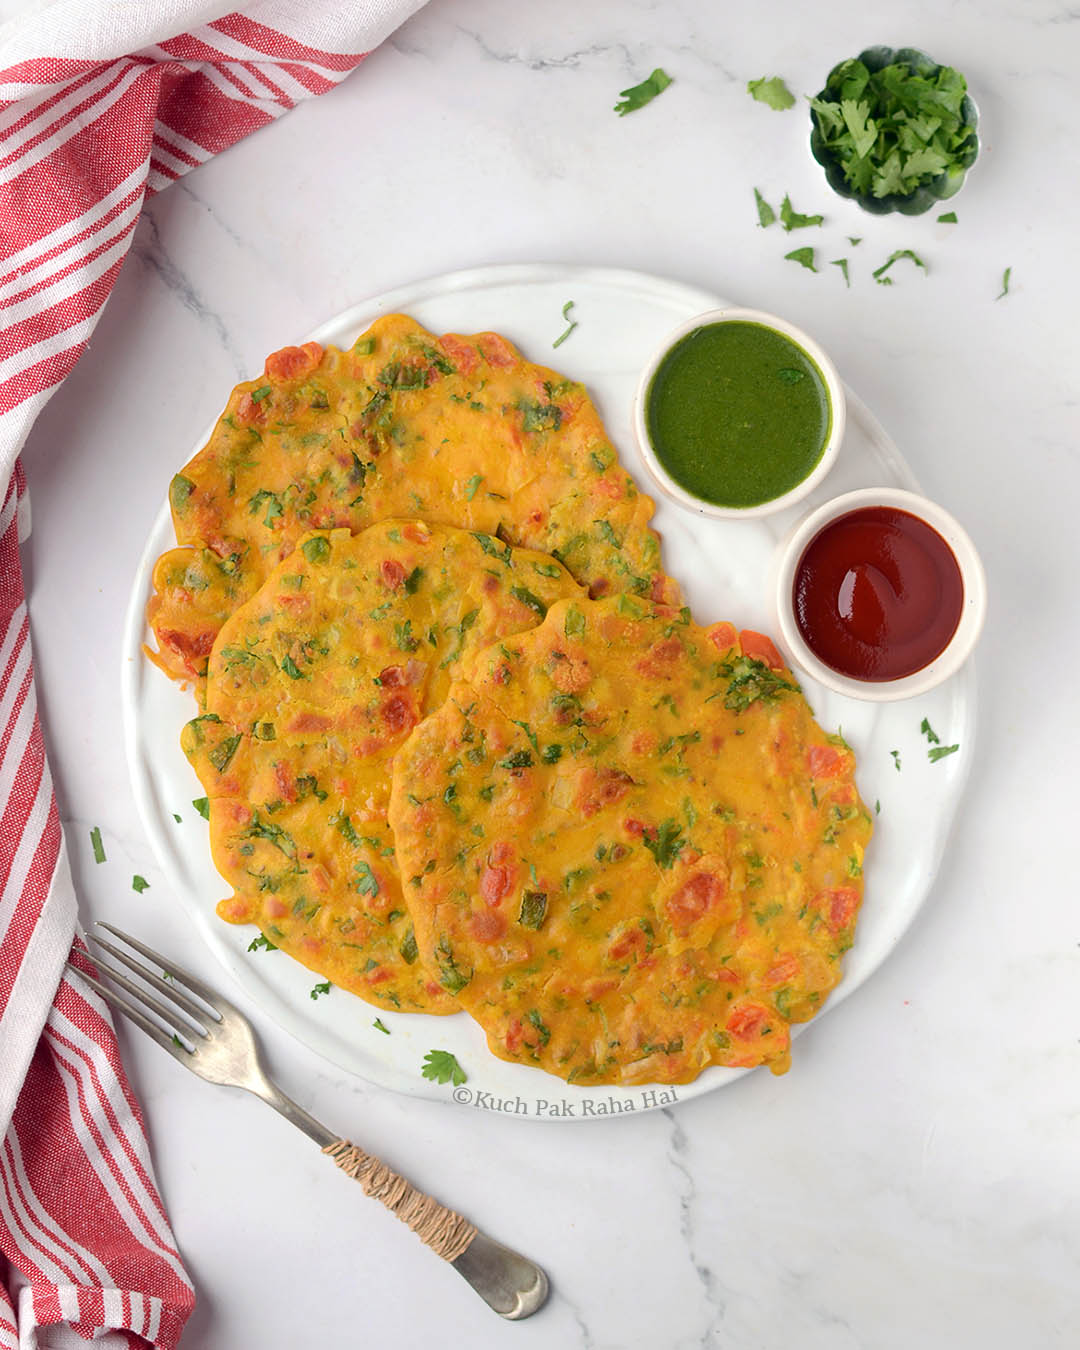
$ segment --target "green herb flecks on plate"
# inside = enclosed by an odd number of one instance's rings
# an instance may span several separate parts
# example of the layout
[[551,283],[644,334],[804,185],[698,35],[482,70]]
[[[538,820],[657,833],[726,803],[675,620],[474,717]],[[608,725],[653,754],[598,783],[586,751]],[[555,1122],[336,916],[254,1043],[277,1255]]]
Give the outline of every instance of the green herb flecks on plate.
[[564,305],[562,309],[562,316],[568,325],[564,332],[556,339],[552,343],[552,348],[558,348],[567,340],[578,325],[578,321],[574,320],[569,317],[569,312],[573,307],[575,303],[573,300],[569,300]]
[[441,1084],[450,1083],[458,1087],[467,1081],[467,1076],[454,1055],[450,1052],[443,1050],[432,1050],[425,1056],[421,1072],[424,1078]]

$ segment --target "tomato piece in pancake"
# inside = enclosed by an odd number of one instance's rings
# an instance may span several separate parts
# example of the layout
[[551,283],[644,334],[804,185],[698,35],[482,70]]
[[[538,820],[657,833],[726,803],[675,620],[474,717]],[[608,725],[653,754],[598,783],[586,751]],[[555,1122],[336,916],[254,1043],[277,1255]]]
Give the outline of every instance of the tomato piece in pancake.
[[[419,952],[485,1031],[493,1053],[580,1083],[688,1082],[710,1065],[788,1067],[791,1023],[812,1018],[839,979],[861,900],[863,855],[873,824],[854,787],[854,754],[818,726],[790,671],[765,661],[759,634],[742,638],[729,623],[701,629],[683,612],[624,597],[561,602],[551,608],[543,624],[476,655],[442,707],[419,725],[395,758],[390,818]],[[463,761],[466,745],[483,753]]]
[[[248,602],[225,622],[210,656],[205,713],[187,725],[182,743],[209,797],[210,838],[215,864],[235,892],[218,907],[226,921],[256,924],[269,941],[330,981],[384,1008],[449,1013],[456,1004],[418,956],[386,817],[392,760],[413,727],[442,702],[463,661],[476,650],[539,622],[551,604],[582,591],[563,568],[546,555],[515,549],[487,536],[411,521],[387,521],[351,537],[347,530],[309,533]],[[452,784],[441,789],[447,809],[453,808]],[[462,764],[480,749],[464,747]]]

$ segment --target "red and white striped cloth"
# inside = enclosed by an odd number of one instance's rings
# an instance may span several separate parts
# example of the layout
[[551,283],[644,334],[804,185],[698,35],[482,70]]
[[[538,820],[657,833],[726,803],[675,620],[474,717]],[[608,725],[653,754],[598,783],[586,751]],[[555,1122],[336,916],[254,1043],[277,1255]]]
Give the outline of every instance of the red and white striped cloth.
[[107,1009],[83,981],[63,968],[75,938],[77,911],[34,695],[28,615],[18,552],[30,519],[18,454],[37,414],[82,353],[123,262],[145,198],[305,99],[330,90],[425,0],[265,0],[237,11],[201,0],[153,0],[121,7],[103,0],[52,0],[0,28],[0,569],[0,1350],[68,1347],[89,1340],[108,1347],[174,1346],[195,1300],[155,1184],[140,1113],[124,1075]]

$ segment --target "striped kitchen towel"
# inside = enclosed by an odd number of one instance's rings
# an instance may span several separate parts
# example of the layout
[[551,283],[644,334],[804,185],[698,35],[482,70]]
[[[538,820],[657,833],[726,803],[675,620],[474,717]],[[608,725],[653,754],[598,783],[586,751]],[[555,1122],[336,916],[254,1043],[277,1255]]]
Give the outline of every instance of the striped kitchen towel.
[[[145,198],[305,99],[332,89],[424,0],[266,0],[237,10],[200,0],[155,0],[119,6],[106,0],[36,0],[22,17],[0,26],[0,629],[0,1350],[69,1346],[87,1339],[106,1347],[174,1346],[195,1300],[154,1181],[141,1115],[124,1075],[107,1009],[76,973],[63,971],[75,937],[77,910],[35,702],[28,615],[18,551],[30,519],[18,454],[38,413],[83,351],[124,259]],[[87,961],[76,940],[76,965]]]

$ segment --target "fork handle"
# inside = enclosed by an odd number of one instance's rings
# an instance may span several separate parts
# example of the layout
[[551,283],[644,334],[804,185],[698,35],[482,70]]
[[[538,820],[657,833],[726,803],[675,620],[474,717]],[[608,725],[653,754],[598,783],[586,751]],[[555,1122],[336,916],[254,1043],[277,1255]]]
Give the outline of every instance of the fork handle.
[[461,1216],[424,1194],[381,1162],[337,1136],[280,1090],[261,1068],[258,1077],[246,1086],[315,1141],[348,1175],[360,1181],[366,1193],[379,1199],[454,1267],[492,1309],[508,1320],[520,1320],[531,1316],[545,1303],[550,1288],[546,1273],[531,1260],[493,1240]]
[[322,1149],[346,1175],[359,1182],[365,1194],[379,1200],[438,1255],[451,1262],[463,1254],[478,1233],[476,1227],[461,1216],[418,1189],[384,1163],[344,1139],[338,1139]]
[[322,1148],[347,1175],[360,1182],[366,1194],[378,1199],[439,1255],[450,1262],[495,1311],[508,1320],[521,1320],[541,1308],[548,1294],[548,1277],[535,1263],[483,1234],[468,1220],[424,1193],[379,1160],[344,1139],[338,1139]]

